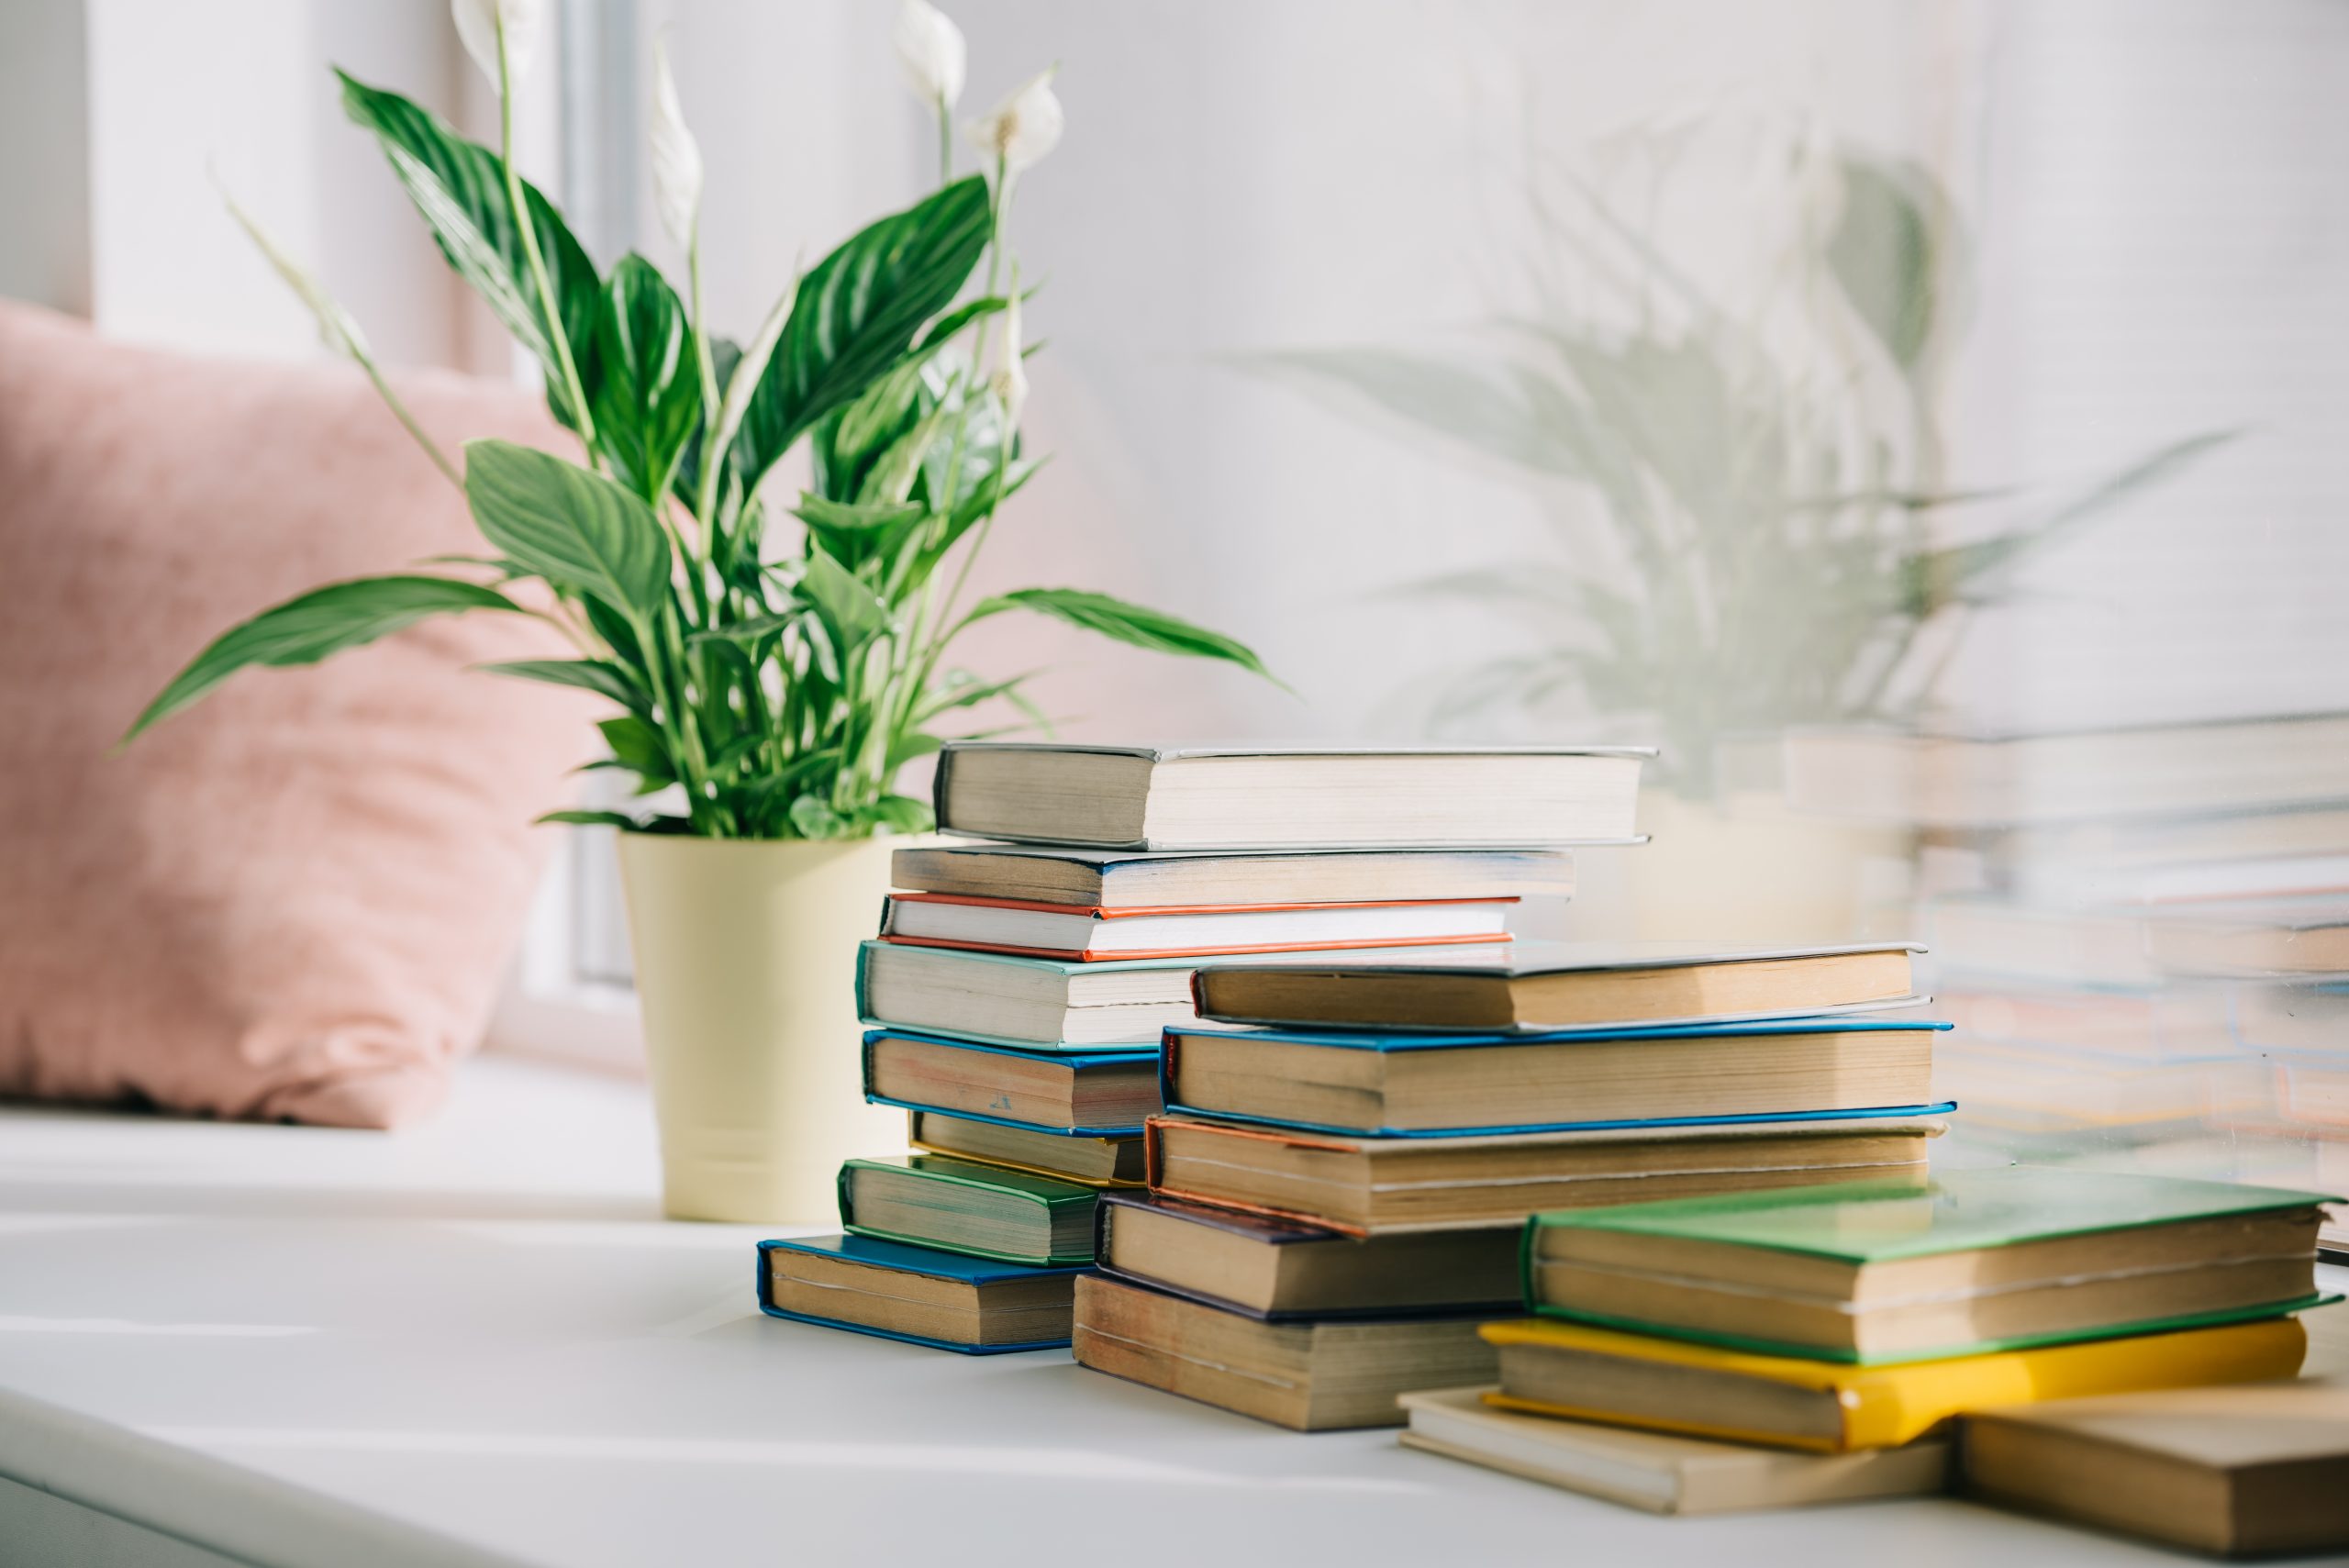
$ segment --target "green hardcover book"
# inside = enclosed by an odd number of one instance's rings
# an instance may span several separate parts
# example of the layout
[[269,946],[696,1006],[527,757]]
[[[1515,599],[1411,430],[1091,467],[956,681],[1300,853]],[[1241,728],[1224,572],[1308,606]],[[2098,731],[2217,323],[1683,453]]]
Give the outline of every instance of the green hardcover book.
[[888,1160],[854,1159],[840,1170],[840,1211],[843,1228],[852,1234],[905,1241],[1006,1262],[1041,1266],[1092,1262],[1097,1189],[1032,1173],[925,1153]]
[[2327,1195],[2164,1177],[2009,1167],[1946,1172],[1928,1183],[1857,1183],[1663,1201],[1537,1216],[1526,1232],[1524,1259],[1528,1304],[1539,1313],[1750,1351],[1865,1363],[1917,1361],[2270,1317],[2316,1304],[2315,1241]]

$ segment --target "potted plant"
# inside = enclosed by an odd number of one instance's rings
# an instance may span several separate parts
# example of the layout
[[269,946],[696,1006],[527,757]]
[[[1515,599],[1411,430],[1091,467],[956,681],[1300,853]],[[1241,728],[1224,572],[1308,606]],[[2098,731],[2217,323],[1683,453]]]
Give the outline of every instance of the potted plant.
[[[258,614],[206,647],[131,726],[132,738],[250,665],[306,665],[437,615],[527,615],[557,628],[577,656],[495,665],[493,673],[591,691],[618,710],[600,724],[612,768],[674,809],[551,812],[545,821],[609,824],[619,840],[672,1216],[745,1221],[806,1218],[828,1208],[837,1162],[875,1132],[861,1096],[852,984],[857,942],[874,928],[894,838],[930,828],[928,804],[896,790],[896,777],[991,698],[1022,703],[1022,679],[974,676],[944,662],[961,632],[999,613],[1035,613],[1155,651],[1264,668],[1246,646],[1173,617],[1095,592],[1040,587],[966,601],[967,577],[1002,506],[1038,472],[1019,439],[1026,377],[1019,272],[1004,235],[1017,179],[1056,144],[1063,118],[1047,71],[969,129],[985,169],[955,178],[949,129],[963,78],[962,37],[922,0],[904,0],[896,48],[940,128],[941,184],[930,196],[857,232],[794,283],[747,344],[713,336],[699,306],[700,158],[660,58],[649,141],[661,218],[690,259],[683,293],[637,254],[601,271],[513,162],[513,101],[539,6],[520,0],[456,0],[460,34],[500,92],[500,145],[473,145],[411,100],[341,75],[345,112],[376,138],[446,258],[543,368],[549,406],[579,442],[578,462],[495,440],[469,443],[460,464],[424,436],[375,368],[358,328],[317,284],[244,220],[338,349],[356,360],[467,501],[490,553],[412,573],[331,584]],[[795,499],[766,483],[785,454],[805,444],[813,478]]]
[[[1904,834],[1799,817],[1775,800],[1776,741],[1797,727],[1919,724],[1975,617],[2014,595],[2022,567],[2233,438],[2235,431],[2202,432],[2161,447],[2073,495],[1984,527],[1954,522],[2015,498],[2015,488],[1953,486],[1945,473],[1939,385],[1957,337],[1970,245],[1946,190],[1923,165],[1842,144],[1807,117],[1727,112],[1632,127],[1595,145],[1586,167],[1535,166],[1527,175],[1524,298],[1441,346],[1303,349],[1254,355],[1250,363],[1506,476],[1531,503],[1548,537],[1526,558],[1406,584],[1403,592],[1470,605],[1513,628],[1517,643],[1431,682],[1427,727],[1438,735],[1513,723],[1530,739],[1606,730],[1662,748],[1641,820],[1657,841],[1624,869],[1642,935],[1775,940],[1849,936],[1859,922],[1865,869],[1909,855]],[[1761,775],[1752,795],[1723,780],[1727,772]]]

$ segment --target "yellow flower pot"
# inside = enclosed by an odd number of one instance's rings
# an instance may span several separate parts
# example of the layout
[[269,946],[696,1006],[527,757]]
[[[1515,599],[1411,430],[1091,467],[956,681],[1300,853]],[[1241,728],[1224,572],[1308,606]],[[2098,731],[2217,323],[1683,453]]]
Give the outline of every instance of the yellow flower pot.
[[905,1114],[863,1102],[854,980],[858,943],[874,934],[897,838],[840,842],[742,841],[623,832],[618,841],[662,1152],[665,1212],[673,1218],[778,1224],[826,1222],[836,1214],[836,1171],[844,1158],[903,1151]]

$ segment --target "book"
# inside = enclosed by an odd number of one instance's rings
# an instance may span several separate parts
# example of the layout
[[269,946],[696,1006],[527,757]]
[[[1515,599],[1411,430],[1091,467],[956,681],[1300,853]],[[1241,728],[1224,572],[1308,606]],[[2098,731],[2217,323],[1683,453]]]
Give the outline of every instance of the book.
[[1969,1353],[2274,1316],[2315,1303],[2315,1240],[2326,1196],[2307,1192],[2159,1176],[2013,1167],[1943,1171],[1928,1185],[1876,1182],[1837,1183],[1783,1193],[1745,1193],[1542,1214],[1526,1232],[1527,1302],[1538,1312],[1758,1351],[1868,1363],[1937,1360]]
[[1464,960],[1439,967],[1402,959],[1378,964],[1291,962],[1247,966],[1205,965],[1194,983],[1198,1016],[1219,1022],[1314,1028],[1401,1029],[1459,1032],[1526,1032],[1654,1024],[1753,1021],[1913,1002],[1909,944],[1787,950],[1710,950],[1675,944],[1587,945],[1530,943],[1488,963]]
[[[870,940],[862,945],[856,979],[858,1013],[865,1022],[1033,1050],[1084,1050],[1119,1046],[1156,1048],[1164,1027],[1197,1022],[1190,994],[1197,959],[1131,959],[1080,962]],[[1489,962],[1503,949],[1464,945],[1409,951],[1414,962],[1431,964]],[[1290,955],[1260,955],[1256,962],[1292,962]]]
[[[1974,1044],[2009,1045],[2099,1055],[2117,1062],[2146,1063],[2223,1056],[2242,1044],[2253,1044],[2265,1018],[2281,1016],[2288,1028],[2294,1020],[2280,1009],[2259,1005],[2270,988],[2221,984],[2116,990],[2043,983],[1984,981],[1935,984],[1933,1009],[1955,1027],[1959,1040]],[[2324,1020],[2337,1029],[2349,1024],[2349,1006]]]
[[1404,1418],[1397,1397],[1416,1388],[1491,1381],[1495,1352],[1479,1338],[1475,1317],[1408,1318],[1378,1320],[1267,1322],[1097,1273],[1077,1282],[1071,1351],[1080,1365],[1299,1431],[1401,1425]]
[[2038,907],[1987,898],[1948,899],[1932,907],[1930,917],[1937,949],[1951,966],[2024,979],[2144,990],[2179,976],[2309,978],[2349,973],[2349,906],[2335,897],[2076,910]]
[[1118,909],[1088,908],[936,894],[893,894],[885,904],[880,933],[885,941],[1086,962],[1120,958],[1200,958],[1230,953],[1305,951],[1506,942],[1512,900],[1434,900],[1299,906],[1253,905]]
[[983,842],[900,849],[892,855],[892,885],[932,893],[1107,910],[1255,904],[1360,903],[1388,900],[1564,898],[1573,893],[1575,866],[1572,852],[1553,850],[1298,851],[1278,851],[1170,853]]
[[1102,1137],[1139,1135],[1144,1118],[1161,1109],[1157,1053],[1149,1051],[1038,1052],[904,1031],[873,1030],[863,1036],[863,1081],[867,1100],[914,1110],[941,1110],[963,1118],[1045,1131]]
[[1515,1035],[1414,1035],[1169,1029],[1162,1062],[1166,1107],[1206,1116],[1378,1136],[1430,1132],[1504,1132],[1661,1121],[1705,1121],[1750,1117],[1799,1117],[1872,1106],[1918,1109],[1932,1101],[1932,1040],[1943,1023],[1846,1018],[1776,1023]]
[[941,831],[982,838],[1143,851],[1392,848],[1510,849],[1578,842],[1621,842],[1634,838],[1638,778],[1649,750],[1550,748],[1183,748],[1092,746],[1038,742],[950,742],[940,753],[935,777],[935,814]]
[[1692,1516],[1937,1494],[1945,1489],[1951,1467],[1951,1447],[1944,1440],[1926,1439],[1899,1447],[1836,1454],[1804,1454],[1520,1414],[1486,1405],[1475,1388],[1404,1394],[1399,1399],[1409,1423],[1397,1440],[1408,1447],[1658,1514]]
[[918,1109],[909,1114],[909,1142],[920,1151],[961,1156],[985,1163],[1003,1165],[1097,1187],[1141,1187],[1144,1182],[1143,1140],[1140,1136],[1092,1136],[1019,1127]]
[[1982,854],[1997,885],[2046,893],[2062,902],[2154,901],[2204,896],[2230,867],[2247,873],[2335,863],[2349,857],[2349,805],[2321,804],[2283,808],[2087,821],[2025,828],[1946,831],[1933,835],[1943,847]]
[[2077,1399],[1969,1415],[1961,1426],[1960,1463],[1965,1491],[1985,1500],[2233,1558],[2349,1551],[2349,1378],[2150,1392]]
[[886,1160],[857,1159],[844,1162],[838,1181],[842,1228],[850,1233],[961,1252],[976,1257],[1041,1267],[1093,1262],[1095,1187],[946,1156],[918,1154]]
[[2234,1324],[1879,1366],[1757,1353],[1547,1318],[1487,1324],[1482,1332],[1499,1352],[1499,1385],[1491,1401],[1509,1409],[1818,1452],[1838,1452],[1907,1444],[1966,1412],[2042,1399],[2293,1376],[2303,1362],[2308,1335],[2298,1318],[2287,1316]]
[[1074,1283],[1083,1267],[1027,1268],[854,1234],[761,1241],[757,1249],[757,1295],[762,1310],[772,1316],[974,1354],[1006,1352],[1065,1346],[1070,1340]]
[[2170,815],[2232,813],[2338,802],[2349,797],[2339,760],[2349,755],[2349,716],[2324,714],[2056,733],[1924,737],[1887,729],[1798,729],[1786,736],[1783,752],[1787,797],[1800,809],[1945,828],[2000,827]]
[[1570,1206],[1617,1204],[1641,1197],[1753,1190],[1865,1176],[1925,1180],[1927,1141],[1946,1125],[1932,1116],[1853,1114],[1843,1118],[1774,1123],[1733,1123],[1479,1137],[1370,1137],[1294,1132],[1171,1115],[1146,1123],[1146,1168],[1151,1189],[1167,1195],[1290,1219],[1357,1237],[1445,1228],[1520,1228],[1529,1213]]
[[1097,1262],[1105,1272],[1246,1315],[1275,1320],[1386,1315],[1421,1311],[1513,1313],[1519,1310],[1520,1245],[1514,1229],[1429,1231],[1359,1239],[1286,1220],[1199,1205],[1160,1195],[1107,1194],[1097,1211]]

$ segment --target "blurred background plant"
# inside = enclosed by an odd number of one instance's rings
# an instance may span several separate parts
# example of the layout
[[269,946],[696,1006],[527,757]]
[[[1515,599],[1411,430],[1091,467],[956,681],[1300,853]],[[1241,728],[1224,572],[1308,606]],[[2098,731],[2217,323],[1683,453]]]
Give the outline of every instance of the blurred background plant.
[[1720,743],[1813,724],[1917,724],[1974,615],[2012,595],[2025,562],[2235,435],[2206,431],[2165,445],[2067,494],[1953,484],[1945,471],[1937,383],[1965,321],[1971,243],[1948,191],[1921,163],[1838,143],[1816,119],[1775,113],[1709,111],[1656,117],[1599,140],[1583,164],[1534,154],[1522,191],[1535,240],[1508,292],[1524,301],[1436,345],[1306,349],[1250,355],[1244,364],[1510,475],[1536,503],[1553,548],[1539,555],[1412,582],[1397,591],[1483,606],[1520,622],[1524,647],[1419,682],[1409,699],[1434,734],[1489,734],[1504,719],[1531,736],[1588,736],[1594,715],[1621,737],[1661,743],[1664,783],[1685,800],[1715,795]]

